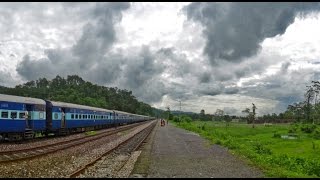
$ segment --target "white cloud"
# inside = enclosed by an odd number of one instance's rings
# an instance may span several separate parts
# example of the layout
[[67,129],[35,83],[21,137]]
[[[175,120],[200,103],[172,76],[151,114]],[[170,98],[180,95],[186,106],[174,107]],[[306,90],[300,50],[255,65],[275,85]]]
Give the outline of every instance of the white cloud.
[[[250,107],[253,101],[257,106],[259,114],[279,112],[280,104],[282,109],[289,102],[288,98],[293,97],[291,101],[303,98],[305,84],[318,77],[320,65],[320,12],[296,17],[283,34],[262,40],[260,44],[261,48],[256,55],[244,58],[236,62],[220,62],[215,66],[210,65],[210,59],[202,54],[208,39],[203,34],[204,27],[201,23],[188,20],[181,10],[188,2],[145,3],[135,2],[130,7],[122,12],[122,20],[114,25],[116,39],[111,44],[110,49],[99,52],[105,54],[103,59],[87,61],[83,61],[84,65],[89,65],[99,73],[88,75],[87,70],[82,75],[89,79],[100,78],[99,83],[131,89],[138,99],[147,101],[156,107],[164,109],[168,106],[178,110],[178,100],[182,100],[182,110],[197,112],[204,108],[207,113],[214,113],[216,109],[237,110],[238,115],[246,107]],[[64,65],[71,66],[73,60],[69,50],[76,44],[83,35],[84,26],[89,22],[96,28],[97,18],[90,13],[95,7],[96,3],[81,2],[83,3],[1,3],[0,10],[0,50],[0,74],[4,77],[0,79],[0,85],[13,86],[26,81],[16,71],[17,66],[24,62],[23,57],[29,53],[32,62],[41,61],[36,66],[40,68],[46,66],[41,59],[48,57],[47,49],[52,49],[52,53],[59,53],[71,58],[66,60],[57,58],[60,71],[51,68],[49,73],[53,75],[57,72],[67,72]],[[122,72],[115,76],[113,81],[105,78],[103,72],[113,77],[107,67],[114,67]],[[144,82],[137,89],[133,84],[129,85],[130,79],[126,74],[140,76],[132,78],[139,82]],[[72,67],[72,72],[82,72],[80,65]],[[151,70],[142,69],[146,64]],[[283,70],[287,62],[289,63],[287,69]],[[36,77],[41,71],[32,74]],[[146,51],[142,50],[144,46],[148,47]],[[153,62],[148,64],[145,58]],[[32,70],[32,63],[27,66]],[[142,53],[147,52],[149,57]],[[141,68],[141,72],[137,69],[131,68]],[[95,58],[94,53],[90,57]],[[153,77],[148,78],[148,74]]]

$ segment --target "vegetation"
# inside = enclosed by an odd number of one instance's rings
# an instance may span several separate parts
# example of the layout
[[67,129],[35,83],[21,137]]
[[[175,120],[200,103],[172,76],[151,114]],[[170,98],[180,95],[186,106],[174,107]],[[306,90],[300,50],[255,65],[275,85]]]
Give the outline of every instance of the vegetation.
[[87,131],[85,134],[88,136],[92,136],[97,134],[96,131]]
[[251,163],[261,168],[265,173],[267,177],[320,177],[320,156],[318,155],[320,151],[320,129],[319,125],[312,125],[296,123],[289,125],[278,125],[274,124],[270,126],[265,126],[262,124],[256,124],[255,129],[245,123],[232,123],[226,127],[224,123],[212,121],[210,122],[198,121],[200,120],[187,122],[186,117],[184,117],[182,123],[174,123],[179,127],[192,131],[199,134],[212,142],[229,148],[231,152],[240,156],[247,160]]
[[22,85],[18,85],[14,88],[2,87],[0,85],[0,93],[5,94],[29,97],[39,98],[49,100],[66,102],[78,104],[109,109],[113,109],[126,112],[144,115],[157,116],[163,116],[164,112],[160,110],[153,108],[149,105],[145,103],[139,101],[133,96],[131,91],[118,89],[117,87],[106,87],[97,85],[90,82],[85,81],[80,77],[76,75],[70,75],[65,79],[57,75],[53,80],[48,80],[45,78],[41,78],[35,81],[30,81]]

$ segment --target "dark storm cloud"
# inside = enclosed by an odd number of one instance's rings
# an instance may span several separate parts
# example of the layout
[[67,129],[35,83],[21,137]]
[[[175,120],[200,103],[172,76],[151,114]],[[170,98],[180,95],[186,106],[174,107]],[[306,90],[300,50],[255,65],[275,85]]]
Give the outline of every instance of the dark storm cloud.
[[194,66],[195,65],[188,61],[188,57],[184,54],[180,52],[177,52],[175,48],[162,48],[157,51],[157,55],[159,59],[159,61],[163,63],[167,63],[166,67],[169,71],[174,77],[184,77],[188,75],[197,71],[194,67]]
[[209,72],[205,72],[199,76],[199,79],[200,83],[206,83],[210,82],[211,78],[211,74],[207,73]]
[[129,8],[131,4],[127,3],[119,2],[121,3],[114,3],[102,4],[98,3],[92,14],[93,18],[97,21],[93,24],[89,23],[84,27],[82,36],[76,45],[72,49],[73,54],[79,57],[80,61],[80,66],[86,66],[91,59],[95,60],[96,59],[101,59],[104,54],[110,47],[116,39],[116,33],[114,27],[115,23],[121,21],[122,16],[121,12]]
[[[114,29],[114,25],[121,20],[122,12],[130,7],[130,3],[123,3],[111,2],[109,3],[97,3],[95,7],[93,7],[89,13],[85,13],[92,18],[90,22],[85,25],[82,30],[82,36],[71,49],[51,49],[44,51],[48,58],[36,60],[32,60],[26,55],[16,70],[20,75],[28,80],[33,80],[42,77],[46,77],[51,78],[56,75],[65,76],[71,74],[77,74],[85,78],[89,78],[89,80],[94,80],[94,82],[110,82],[115,78],[114,73],[119,70],[120,62],[117,57],[113,58],[111,54],[107,60],[104,55],[110,48],[116,39],[116,34]],[[107,81],[105,75],[109,75]],[[95,72],[93,76],[92,70]]]
[[204,95],[209,95],[214,96],[220,94],[222,94],[224,89],[224,86],[220,83],[210,83],[206,84],[201,84],[201,86],[198,86],[197,89],[199,94]]
[[162,63],[157,63],[155,60],[155,55],[150,52],[149,47],[145,46],[144,46],[137,57],[132,57],[128,60],[124,70],[125,74],[125,76],[127,79],[126,84],[130,87],[135,89],[140,86],[144,84],[148,80],[153,78],[153,76],[161,74],[164,68],[165,67],[160,64]]
[[254,3],[238,2],[229,3],[195,2],[197,3],[192,3],[184,8],[188,18],[197,21],[201,22],[204,27],[204,34],[207,40],[204,53],[207,54],[212,64],[216,64],[220,60],[224,60],[232,62],[240,61],[244,58],[255,55],[260,48],[260,44],[265,38],[272,37],[283,34],[288,26],[292,23],[297,15],[307,13],[311,11],[320,9],[320,3],[290,2],[275,2]]
[[34,80],[37,78],[45,75],[45,77],[51,77],[55,76],[54,67],[49,59],[44,58],[37,61],[31,59],[29,55],[25,55],[23,58],[22,62],[19,64],[18,64],[16,69],[19,74],[28,80]]
[[225,94],[237,94],[239,92],[239,88],[235,87],[227,87],[229,88],[225,88],[224,91]]

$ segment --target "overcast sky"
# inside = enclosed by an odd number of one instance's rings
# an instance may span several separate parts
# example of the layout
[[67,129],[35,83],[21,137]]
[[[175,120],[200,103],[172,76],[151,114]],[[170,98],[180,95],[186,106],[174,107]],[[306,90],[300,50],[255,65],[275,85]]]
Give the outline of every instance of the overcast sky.
[[131,90],[138,99],[160,109],[165,109],[168,105],[171,110],[179,110],[179,101],[181,101],[181,110],[199,113],[202,108],[207,113],[213,113],[219,108],[231,115],[243,115],[241,111],[255,103],[258,115],[284,111],[288,105],[298,101],[302,101],[306,86],[311,84],[311,80],[320,80],[320,6],[318,2],[248,3],[217,2],[194,3],[184,2],[149,3],[139,2],[132,3],[124,2],[94,3],[88,2],[74,3],[46,2],[0,2],[0,85],[10,87],[43,77],[51,79],[57,76],[78,75],[87,81],[111,87]]

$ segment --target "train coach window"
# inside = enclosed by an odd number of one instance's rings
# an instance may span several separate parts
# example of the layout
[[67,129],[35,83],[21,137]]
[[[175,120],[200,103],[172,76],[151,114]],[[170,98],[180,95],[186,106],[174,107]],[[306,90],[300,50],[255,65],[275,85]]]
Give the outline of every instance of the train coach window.
[[44,119],[44,113],[42,112],[39,113],[39,118],[42,119]]
[[2,112],[1,115],[2,118],[8,118],[8,112]]
[[76,114],[75,117],[75,119],[78,119],[78,114]]
[[23,119],[25,115],[25,113],[19,113],[19,119]]
[[74,119],[74,114],[71,114],[71,119]]
[[58,113],[54,113],[54,119],[58,119]]
[[17,118],[17,112],[11,112],[11,118],[13,119]]

